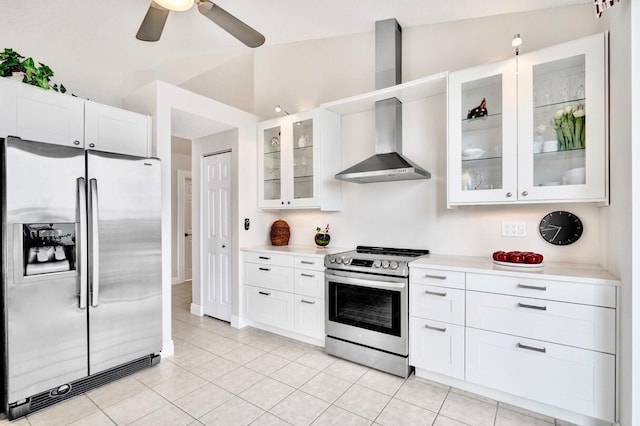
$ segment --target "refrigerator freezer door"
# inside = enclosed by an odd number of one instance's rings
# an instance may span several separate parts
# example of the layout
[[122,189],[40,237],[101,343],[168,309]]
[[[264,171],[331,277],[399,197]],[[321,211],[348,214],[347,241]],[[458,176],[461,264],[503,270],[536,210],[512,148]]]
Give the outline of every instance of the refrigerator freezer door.
[[87,312],[80,304],[80,277],[84,254],[79,252],[79,239],[83,237],[79,218],[82,210],[78,204],[81,187],[79,179],[85,175],[84,150],[9,138],[2,145],[3,167],[6,173],[3,185],[3,285],[4,311],[7,401],[13,402],[86,376],[88,372],[87,325]]
[[96,246],[90,256],[89,275],[90,296],[89,321],[90,375],[161,350],[162,345],[161,290],[161,199],[160,160],[89,151],[87,155],[87,164],[89,195],[89,247]]

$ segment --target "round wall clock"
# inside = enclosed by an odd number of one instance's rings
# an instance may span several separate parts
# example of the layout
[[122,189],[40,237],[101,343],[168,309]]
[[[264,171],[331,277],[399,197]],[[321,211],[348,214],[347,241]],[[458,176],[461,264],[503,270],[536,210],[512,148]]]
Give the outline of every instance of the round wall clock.
[[583,225],[580,219],[572,213],[565,211],[555,211],[549,213],[541,219],[539,226],[539,232],[543,239],[548,242],[555,245],[568,245],[574,243],[581,237],[583,230]]

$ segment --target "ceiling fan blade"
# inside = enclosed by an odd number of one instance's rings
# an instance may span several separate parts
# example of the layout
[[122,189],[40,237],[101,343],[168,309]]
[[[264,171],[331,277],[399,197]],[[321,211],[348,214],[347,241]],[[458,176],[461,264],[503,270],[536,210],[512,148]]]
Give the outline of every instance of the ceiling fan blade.
[[136,38],[142,41],[147,41],[154,42],[160,39],[166,21],[170,11],[164,8],[153,1],[152,1],[136,35]]
[[202,14],[222,28],[230,34],[249,47],[255,48],[261,46],[265,41],[265,37],[254,29],[238,19],[220,7],[208,0],[198,1],[198,9]]

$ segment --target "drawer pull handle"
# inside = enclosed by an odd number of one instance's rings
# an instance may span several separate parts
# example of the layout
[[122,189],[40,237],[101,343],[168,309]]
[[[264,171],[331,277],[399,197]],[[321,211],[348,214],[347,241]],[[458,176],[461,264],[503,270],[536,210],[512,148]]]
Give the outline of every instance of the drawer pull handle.
[[517,347],[523,349],[540,352],[542,353],[546,353],[546,348],[539,348],[527,345],[524,345],[520,343],[517,343]]
[[312,274],[301,273],[300,275],[304,277],[314,278],[315,276],[316,275]]
[[312,305],[316,303],[315,301],[310,301],[303,299],[301,299],[301,302],[307,304],[312,304]]
[[546,291],[548,287],[544,286],[537,286],[521,284],[518,284],[517,287],[526,289],[537,290]]
[[425,328],[428,329],[441,332],[446,332],[446,327],[436,327],[428,325],[425,325]]
[[540,310],[544,311],[548,310],[546,306],[539,306],[521,303],[518,303],[518,307]]
[[447,296],[447,293],[445,292],[437,292],[426,290],[425,289],[425,294],[438,296],[445,297]]
[[446,275],[441,275],[425,274],[425,277],[428,278],[444,280],[448,279]]
[[302,260],[304,261],[300,261],[301,264],[313,265],[316,263],[313,261],[306,261]]
[[258,293],[262,295],[268,296],[272,295],[270,294],[272,293],[268,292],[259,291]]
[[270,268],[259,267],[259,270],[264,271],[270,271]]
[[270,260],[271,258],[267,256],[259,256],[259,259],[264,260]]

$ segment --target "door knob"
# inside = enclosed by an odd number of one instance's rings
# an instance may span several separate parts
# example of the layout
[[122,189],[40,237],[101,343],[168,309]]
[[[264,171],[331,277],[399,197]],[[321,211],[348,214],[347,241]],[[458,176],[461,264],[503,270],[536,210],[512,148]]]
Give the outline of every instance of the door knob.
[[222,248],[226,248],[226,245],[222,245]]

